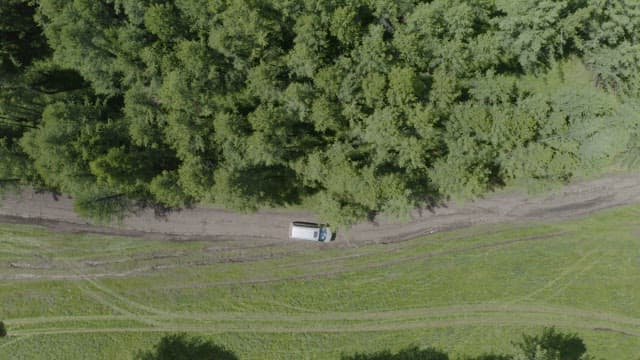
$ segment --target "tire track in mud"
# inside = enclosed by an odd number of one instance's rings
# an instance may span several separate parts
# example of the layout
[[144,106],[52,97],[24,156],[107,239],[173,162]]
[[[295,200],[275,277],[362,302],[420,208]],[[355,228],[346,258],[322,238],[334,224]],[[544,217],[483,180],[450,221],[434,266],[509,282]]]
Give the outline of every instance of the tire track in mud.
[[[547,290],[551,289],[558,283],[562,281],[567,278],[573,274],[577,274],[581,273],[584,269],[589,267],[594,261],[590,261],[590,257],[598,252],[600,249],[596,248],[591,250],[581,257],[576,261],[567,267],[556,276],[540,287],[534,290],[529,293],[517,298],[512,301],[515,302],[520,302],[531,299]],[[587,265],[582,265],[587,261]]]
[[148,325],[155,326],[160,325],[154,321],[148,321],[146,316],[134,313],[117,305],[111,300],[107,298],[109,297],[116,300],[130,308],[139,311],[143,311],[149,313],[161,315],[166,315],[171,314],[152,307],[138,303],[127,298],[104,286],[97,281],[92,279],[81,273],[79,273],[83,282],[89,285],[100,292],[92,291],[82,286],[78,286],[81,290],[99,302],[103,303],[117,311],[126,315],[130,315],[135,316],[140,319],[139,321]]
[[[473,245],[444,250],[434,251],[422,254],[383,261],[374,262],[359,266],[318,273],[307,274],[285,277],[249,279],[205,284],[200,287],[210,287],[230,285],[251,284],[329,277],[345,273],[387,267],[407,262],[416,261],[441,256],[452,255],[469,251],[497,248],[524,242],[547,240],[567,233],[565,232],[556,232],[547,234],[541,234],[503,241]],[[118,278],[170,269],[178,267],[193,266],[203,266],[231,262],[238,262],[275,259],[287,256],[291,257],[296,252],[287,252],[273,257],[267,256],[260,256],[245,258],[238,260],[232,257],[227,259],[195,260],[184,263],[169,265],[151,265],[134,268],[119,272],[111,272],[87,274],[83,273],[81,269],[75,266],[71,274],[46,274],[24,273],[9,275],[0,275],[0,280],[79,280],[109,278]],[[319,259],[304,263],[306,265],[313,264],[334,263],[351,259],[363,258],[380,255],[380,250],[323,259]],[[435,242],[450,242],[466,238],[462,237],[439,239]],[[287,263],[279,266],[280,269],[300,265],[300,263]],[[501,231],[490,231],[485,234],[497,234]],[[400,245],[395,250],[401,250],[404,245]],[[389,244],[388,246],[398,246]]]
[[[341,332],[394,331],[452,326],[489,325],[548,325],[550,318],[556,325],[619,333],[629,336],[640,336],[640,319],[618,314],[536,305],[511,304],[469,305],[381,312],[289,314],[242,314],[236,313],[188,314],[165,311],[138,303],[101,284],[88,274],[77,275],[87,290],[122,314],[83,320],[77,317],[58,317],[31,319],[6,319],[6,324],[23,323],[26,327],[11,333],[18,338],[0,344],[0,348],[7,347],[31,336],[68,333],[145,332],[187,331],[196,332]],[[601,209],[637,202],[640,198],[640,175],[624,174],[574,184],[543,198],[533,199],[519,194],[500,194],[474,202],[469,206],[453,206],[436,209],[434,213],[415,215],[409,224],[365,223],[356,226],[330,247],[401,242],[421,235],[479,224],[491,224],[515,221],[551,221],[585,215]],[[133,236],[145,239],[178,240],[183,241],[191,239],[226,243],[233,242],[233,250],[279,244],[294,245],[286,239],[286,227],[291,219],[313,220],[313,216],[304,212],[262,212],[253,216],[212,209],[199,209],[172,215],[164,222],[147,215],[129,218],[123,228],[92,226],[68,211],[57,212],[56,208],[71,209],[70,202],[56,203],[45,195],[35,195],[28,200],[1,202],[0,221],[40,225],[59,232],[95,232],[103,234]],[[415,261],[469,251],[502,247],[523,242],[547,240],[565,233],[553,233],[431,252],[348,268],[326,274],[304,274],[292,277],[260,278],[203,284],[207,287],[263,283],[332,276],[343,273],[386,267],[409,261]],[[76,321],[130,320],[141,321],[152,327],[89,327],[56,328],[51,326]],[[327,244],[304,244],[301,248],[322,250]],[[191,225],[191,220],[200,222],[196,231]],[[210,218],[217,220],[203,225],[201,220]],[[565,278],[560,278],[549,289],[564,282]],[[581,273],[579,268],[565,276]],[[271,324],[267,322],[282,322],[291,324]]]
[[[250,313],[244,312],[181,313],[177,312],[160,315],[142,315],[145,317],[158,320],[227,321],[237,321],[241,322],[252,321],[257,322],[276,321],[309,322],[324,321],[334,321],[405,320],[410,319],[432,317],[446,317],[465,316],[476,313],[519,313],[561,315],[603,321],[607,321],[640,327],[640,318],[623,314],[602,312],[559,305],[552,305],[544,303],[514,304],[506,302],[494,302],[490,303],[463,304],[394,310],[336,312],[319,311],[311,312],[289,313],[261,312]],[[136,321],[136,315],[79,315],[77,316],[53,316],[22,318],[8,320],[7,324],[18,325],[25,325],[43,323],[59,323],[77,321]]]
[[[133,301],[104,286],[84,273],[82,269],[72,261],[60,257],[59,261],[75,275],[81,282],[75,284],[81,292],[102,305],[107,307],[118,313],[128,316],[133,316],[137,317],[139,322],[152,326],[159,326],[157,322],[148,320],[144,317],[134,313],[124,308],[120,305],[124,304],[130,308],[154,314],[161,314],[168,315],[169,313],[163,312],[157,309]],[[39,250],[41,251],[43,255],[48,255],[51,259],[55,258],[53,251],[44,246],[40,246]],[[122,303],[119,305],[114,302],[114,299]]]
[[206,288],[222,286],[227,286],[270,283],[297,280],[305,280],[317,278],[327,278],[346,273],[383,268],[395,265],[437,257],[457,254],[470,251],[474,251],[484,249],[493,249],[525,242],[549,240],[555,237],[567,234],[567,232],[556,232],[551,234],[537,235],[509,240],[455,248],[446,250],[435,251],[413,256],[403,257],[382,262],[372,263],[354,267],[318,273],[314,273],[280,277],[266,278],[260,278],[204,283],[196,285],[188,285],[171,287],[171,289],[194,288]]
[[[402,241],[425,235],[479,224],[518,223],[537,221],[555,221],[587,215],[596,211],[622,205],[640,202],[640,173],[610,174],[597,179],[577,181],[542,195],[532,196],[519,192],[498,192],[465,204],[445,203],[426,209],[414,209],[410,221],[402,224],[391,222],[380,216],[376,216],[373,221],[357,224],[349,229],[338,229],[338,240],[332,244],[307,244],[307,248],[314,246],[348,247]],[[94,226],[74,214],[72,200],[66,197],[54,198],[47,194],[39,194],[26,188],[20,195],[7,195],[0,202],[0,222],[40,225],[59,232],[92,232],[115,235],[132,236],[150,239],[179,240],[199,239],[213,242],[218,241],[234,242],[239,246],[252,245],[263,242],[293,242],[287,239],[288,223],[293,220],[303,220],[314,221],[314,215],[305,211],[275,210],[263,210],[253,214],[242,214],[214,208],[198,207],[168,214],[162,218],[155,217],[151,209],[126,217],[120,225],[104,226]]]
[[[13,338],[2,344],[0,344],[0,349],[7,347],[12,344],[21,342],[31,337],[33,335],[21,335],[21,336]],[[13,335],[9,335],[12,337],[13,337]]]

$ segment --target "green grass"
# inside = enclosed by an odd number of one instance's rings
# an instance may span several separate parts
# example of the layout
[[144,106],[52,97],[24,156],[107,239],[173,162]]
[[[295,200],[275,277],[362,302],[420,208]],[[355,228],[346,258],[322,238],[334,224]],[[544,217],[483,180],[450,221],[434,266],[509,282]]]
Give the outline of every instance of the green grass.
[[640,346],[640,206],[633,206],[606,211],[581,220],[549,224],[480,226],[397,243],[350,248],[302,242],[214,241],[159,241],[90,235],[52,234],[41,228],[12,225],[0,225],[0,310],[10,336],[0,340],[0,359],[129,359],[136,350],[149,348],[165,333],[185,332],[209,338],[234,350],[242,359],[335,358],[344,353],[403,348],[411,344],[435,346],[456,355],[513,351],[511,342],[524,332],[537,332],[544,326],[556,325],[562,330],[580,333],[592,354],[605,359],[632,359]]

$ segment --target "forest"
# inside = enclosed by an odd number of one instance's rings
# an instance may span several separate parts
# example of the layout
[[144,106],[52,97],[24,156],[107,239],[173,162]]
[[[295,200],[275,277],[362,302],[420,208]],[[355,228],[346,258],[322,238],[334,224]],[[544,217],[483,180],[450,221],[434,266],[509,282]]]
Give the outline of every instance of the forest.
[[348,225],[379,214],[402,221],[417,207],[430,206],[446,199],[469,200],[510,185],[536,191],[614,166],[634,167],[640,165],[640,2],[634,0],[6,0],[0,6],[0,188],[9,192],[24,186],[73,197],[78,214],[103,222],[146,207],[162,213],[200,204],[214,204],[240,211],[254,211],[264,207],[303,206],[331,224]]

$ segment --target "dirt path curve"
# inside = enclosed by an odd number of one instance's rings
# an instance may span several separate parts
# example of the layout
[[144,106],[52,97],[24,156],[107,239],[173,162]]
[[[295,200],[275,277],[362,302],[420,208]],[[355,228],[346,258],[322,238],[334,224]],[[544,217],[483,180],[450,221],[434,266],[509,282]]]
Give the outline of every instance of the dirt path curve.
[[[611,174],[600,179],[581,181],[565,186],[545,195],[532,197],[519,192],[500,192],[479,200],[460,205],[453,203],[431,210],[414,210],[411,221],[403,224],[393,223],[378,217],[372,222],[361,223],[348,230],[339,232],[336,244],[351,245],[400,241],[426,234],[479,224],[489,224],[509,222],[544,221],[559,220],[582,216],[598,210],[633,203],[640,202],[640,173]],[[0,222],[37,224],[46,226],[56,231],[91,232],[159,238],[206,238],[210,239],[287,240],[288,223],[293,220],[314,220],[313,213],[277,210],[260,211],[254,214],[240,214],[215,208],[197,208],[169,214],[165,219],[155,218],[151,210],[127,217],[121,224],[109,226],[94,226],[74,213],[71,200],[65,197],[54,198],[49,194],[37,194],[26,189],[21,195],[7,195],[0,203]]]

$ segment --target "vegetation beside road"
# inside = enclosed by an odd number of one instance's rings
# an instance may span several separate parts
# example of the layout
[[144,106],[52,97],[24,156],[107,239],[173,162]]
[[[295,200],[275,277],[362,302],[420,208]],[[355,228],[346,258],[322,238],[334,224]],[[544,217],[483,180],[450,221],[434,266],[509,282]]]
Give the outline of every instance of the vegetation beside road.
[[568,181],[575,176],[600,170],[615,160],[639,161],[640,5],[633,0],[489,1],[322,1],[300,0],[285,1],[113,0],[8,0],[1,3],[0,124],[0,187],[29,185],[74,196],[77,211],[85,216],[105,220],[139,207],[153,207],[160,212],[204,202],[241,210],[297,204],[314,209],[323,220],[339,225],[356,222],[380,212],[402,218],[417,206],[448,197],[471,198],[506,184],[537,188]]
[[182,332],[202,336],[232,350],[241,358],[281,359],[284,355],[334,359],[340,355],[387,350],[395,352],[410,345],[433,346],[455,356],[513,352],[514,335],[539,333],[543,326],[556,325],[560,331],[579,333],[594,357],[625,359],[635,354],[640,336],[637,243],[640,207],[632,206],[604,211],[583,219],[560,223],[474,227],[401,242],[350,248],[304,242],[226,241],[159,241],[97,235],[52,234],[40,228],[14,225],[0,225],[0,301],[8,336],[0,339],[0,352],[20,358],[38,359],[56,357],[80,360],[99,353],[103,359],[125,358],[138,349],[151,348],[164,334]]
[[[459,358],[456,360],[594,360],[588,355],[586,345],[577,334],[567,334],[558,332],[554,327],[544,329],[540,335],[531,335],[523,334],[522,339],[513,342],[518,354],[513,355],[483,353],[483,355]],[[184,334],[174,334],[163,337],[153,350],[137,352],[136,360],[212,360],[239,360],[233,352],[210,341],[205,341],[198,337],[189,337]],[[343,354],[339,359],[344,360],[455,360],[446,353],[432,347],[422,348],[415,346],[410,346],[396,353],[392,353],[388,350],[371,353],[358,353],[351,355]]]

